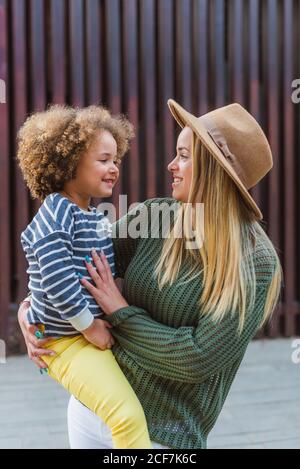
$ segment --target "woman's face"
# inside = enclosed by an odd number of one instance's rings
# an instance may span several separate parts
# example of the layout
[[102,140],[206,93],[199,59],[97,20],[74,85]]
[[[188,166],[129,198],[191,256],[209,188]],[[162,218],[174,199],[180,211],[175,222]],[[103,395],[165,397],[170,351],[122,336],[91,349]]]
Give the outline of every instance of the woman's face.
[[119,170],[116,164],[117,150],[117,145],[115,140],[110,132],[103,130],[97,134],[91,145],[82,157],[77,167],[76,176],[76,187],[81,194],[84,194],[90,197],[110,197],[113,189],[119,177]]
[[192,179],[192,142],[193,132],[189,127],[185,127],[181,132],[178,137],[177,142],[176,153],[176,157],[170,162],[168,166],[168,170],[172,173],[173,178],[172,189],[172,197],[179,201],[187,202]]

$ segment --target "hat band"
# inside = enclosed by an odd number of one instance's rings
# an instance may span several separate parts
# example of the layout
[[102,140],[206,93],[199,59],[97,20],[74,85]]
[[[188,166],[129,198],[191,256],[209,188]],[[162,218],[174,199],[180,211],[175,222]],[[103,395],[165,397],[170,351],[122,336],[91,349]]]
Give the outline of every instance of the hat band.
[[230,165],[246,188],[248,189],[245,176],[242,168],[239,162],[234,154],[230,150],[227,142],[225,137],[217,126],[216,126],[211,118],[205,115],[199,118],[204,126],[206,128],[207,132],[219,149],[223,154],[225,156],[226,160]]

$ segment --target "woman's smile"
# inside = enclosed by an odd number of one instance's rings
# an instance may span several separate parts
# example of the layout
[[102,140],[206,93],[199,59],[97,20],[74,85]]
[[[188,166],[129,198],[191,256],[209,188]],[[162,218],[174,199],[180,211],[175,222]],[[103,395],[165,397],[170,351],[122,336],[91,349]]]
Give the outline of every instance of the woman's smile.
[[[191,152],[192,144],[193,132],[189,127],[185,127],[178,136],[176,152],[176,156],[174,158],[169,164],[167,168],[172,174],[173,179],[172,186],[172,196],[176,199],[180,201],[187,202],[192,178],[192,156],[191,158],[192,150]],[[180,172],[180,175],[177,173]]]
[[178,186],[181,182],[182,182],[183,178],[176,177],[175,176],[173,180],[172,187]]

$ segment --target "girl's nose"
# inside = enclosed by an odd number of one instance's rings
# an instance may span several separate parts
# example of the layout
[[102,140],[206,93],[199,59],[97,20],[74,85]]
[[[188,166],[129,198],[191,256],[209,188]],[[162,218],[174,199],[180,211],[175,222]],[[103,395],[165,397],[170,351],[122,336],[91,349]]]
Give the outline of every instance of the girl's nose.
[[119,170],[115,163],[112,163],[110,166],[109,172],[110,171],[112,173],[118,173],[119,171]]

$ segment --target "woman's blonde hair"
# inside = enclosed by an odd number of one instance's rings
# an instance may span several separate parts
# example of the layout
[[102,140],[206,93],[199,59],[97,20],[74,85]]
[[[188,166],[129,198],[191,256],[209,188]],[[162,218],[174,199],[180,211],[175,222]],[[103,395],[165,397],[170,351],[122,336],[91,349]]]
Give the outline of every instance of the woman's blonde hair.
[[[256,281],[259,275],[266,275],[272,267],[272,278],[269,286],[262,320],[260,326],[264,325],[274,311],[280,293],[282,278],[282,271],[280,261],[272,243],[252,212],[248,210],[235,184],[215,159],[197,138],[193,135],[192,156],[193,160],[191,185],[187,203],[181,203],[169,236],[165,241],[155,269],[160,289],[167,283],[172,284],[178,276],[184,259],[188,262],[188,272],[183,278],[187,278],[186,283],[199,275],[199,305],[202,314],[211,314],[214,320],[219,321],[229,312],[239,312],[239,333],[243,330],[247,311],[251,311],[255,303]],[[204,231],[201,217],[193,216],[193,230],[198,249],[186,249],[190,233],[191,208],[196,203],[204,203]],[[255,265],[255,248],[261,266],[256,272]],[[261,241],[262,250],[255,246]],[[175,236],[182,230],[183,237]],[[200,282],[201,274],[203,273],[202,288]]]

